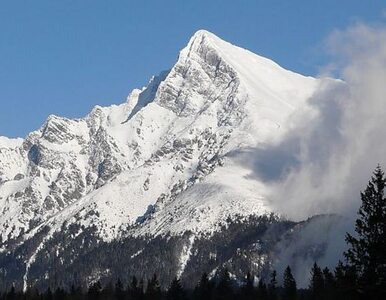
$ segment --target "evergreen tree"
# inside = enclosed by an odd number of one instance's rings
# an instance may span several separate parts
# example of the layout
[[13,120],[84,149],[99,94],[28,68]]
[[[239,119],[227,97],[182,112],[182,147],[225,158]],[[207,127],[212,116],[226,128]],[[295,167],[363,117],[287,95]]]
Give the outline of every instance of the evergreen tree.
[[50,287],[49,287],[46,292],[45,292],[43,296],[45,300],[53,300],[53,295]]
[[72,285],[70,291],[70,295],[69,299],[74,300],[79,300],[83,299],[83,294],[82,290],[80,286],[76,286]]
[[257,299],[262,300],[267,299],[267,289],[266,284],[265,284],[263,279],[260,279],[258,284],[257,293]]
[[110,282],[102,289],[100,297],[103,300],[109,300],[114,298],[114,288],[112,283]]
[[101,291],[102,291],[102,287],[100,281],[97,281],[89,287],[88,292],[87,298],[90,300],[96,300],[100,299]]
[[246,300],[250,300],[255,298],[254,280],[250,272],[248,272],[243,285],[241,288],[241,298]]
[[337,298],[345,296],[344,295],[344,293],[346,289],[345,272],[345,269],[343,264],[342,261],[339,261],[335,269],[335,280],[336,294]]
[[67,292],[62,288],[58,287],[55,291],[54,293],[54,297],[52,297],[56,300],[65,300],[67,296]]
[[216,300],[229,300],[233,298],[233,292],[232,285],[229,272],[225,267],[221,272],[220,274],[218,283],[215,289],[214,298]]
[[125,292],[123,286],[123,285],[120,279],[118,279],[115,285],[115,299],[118,300],[124,300],[125,298]]
[[277,299],[277,274],[276,270],[273,270],[270,276],[270,281],[268,285],[268,289],[267,293],[268,295],[268,299],[273,300]]
[[23,298],[30,300],[40,300],[40,295],[39,291],[36,288],[30,287],[24,292]]
[[15,288],[12,284],[12,286],[9,292],[7,293],[6,294],[5,299],[8,300],[12,300],[16,299],[16,293]]
[[139,288],[138,281],[136,277],[137,276],[133,276],[130,283],[129,282],[128,291],[128,295],[130,300],[137,300],[142,299],[140,296],[141,293],[143,293],[143,289],[140,294]]
[[136,298],[141,300],[145,298],[144,287],[144,280],[141,278],[138,285],[138,295],[137,293],[138,298]]
[[167,292],[167,300],[182,300],[186,299],[185,291],[184,290],[179,279],[175,278],[174,278]]
[[283,279],[283,299],[288,300],[295,300],[297,297],[297,287],[296,282],[292,274],[291,268],[288,265],[284,272]]
[[208,277],[207,273],[203,273],[203,274],[194,291],[193,298],[196,300],[210,300],[212,296],[213,285],[210,281]]
[[380,299],[386,297],[386,200],[384,196],[384,192],[386,185],[386,181],[384,173],[378,164],[365,191],[361,193],[362,204],[358,212],[359,217],[356,221],[355,226],[356,236],[349,234],[346,235],[346,240],[350,248],[345,254],[348,264],[354,267],[359,275],[359,287],[368,299]]
[[335,298],[335,291],[336,285],[334,276],[330,270],[327,267],[323,269],[324,285],[324,299],[328,300],[331,299]]
[[356,281],[357,281],[355,268],[351,266],[344,265],[340,260],[335,270],[335,293],[336,299],[342,299],[346,298],[352,300],[358,299],[358,294],[356,288]]
[[317,265],[316,261],[311,270],[311,275],[309,289],[314,300],[315,299],[323,299],[324,289],[324,281],[323,274],[321,268]]
[[152,278],[152,279],[149,280],[148,283],[145,295],[145,299],[150,300],[156,300],[161,299],[162,294],[161,291],[160,283],[159,282],[156,274],[154,274]]

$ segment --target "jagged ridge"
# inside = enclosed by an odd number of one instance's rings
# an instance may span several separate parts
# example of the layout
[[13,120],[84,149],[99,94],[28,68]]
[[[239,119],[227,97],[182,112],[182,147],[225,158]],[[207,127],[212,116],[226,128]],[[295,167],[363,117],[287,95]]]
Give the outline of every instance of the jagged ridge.
[[145,89],[133,91],[126,102],[117,106],[97,107],[84,119],[72,120],[51,115],[41,129],[29,134],[24,141],[1,140],[0,187],[0,199],[3,208],[0,219],[3,241],[32,235],[47,224],[55,231],[65,222],[98,227],[100,235],[107,239],[116,237],[120,228],[140,223],[131,234],[181,232],[188,230],[199,232],[213,231],[229,216],[245,216],[269,212],[270,208],[264,200],[264,184],[249,178],[250,168],[242,163],[236,153],[242,149],[276,141],[285,133],[287,118],[297,107],[301,106],[317,87],[318,80],[287,71],[271,61],[228,43],[206,31],[200,30],[190,40],[187,46],[181,51],[177,62],[172,69],[153,79]]

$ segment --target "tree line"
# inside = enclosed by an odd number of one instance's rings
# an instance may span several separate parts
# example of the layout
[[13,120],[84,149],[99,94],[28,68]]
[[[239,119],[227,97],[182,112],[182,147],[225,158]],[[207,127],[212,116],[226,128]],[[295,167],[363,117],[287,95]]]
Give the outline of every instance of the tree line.
[[322,268],[315,262],[311,270],[308,288],[299,289],[290,266],[285,269],[282,275],[282,285],[278,284],[277,272],[273,270],[266,283],[262,278],[256,283],[255,277],[248,273],[242,282],[234,278],[226,268],[222,269],[213,276],[204,273],[194,289],[186,289],[178,278],[174,278],[167,289],[162,289],[156,274],[146,281],[132,277],[131,281],[126,287],[119,278],[116,283],[103,286],[97,281],[90,285],[87,290],[74,286],[69,289],[57,288],[54,292],[49,288],[43,293],[34,288],[30,288],[24,292],[18,291],[13,287],[8,291],[1,294],[0,300],[102,300],[253,300],[331,300],[336,299],[365,300],[375,300],[386,299],[386,201],[385,196],[386,178],[379,165],[375,170],[366,188],[361,194],[362,201],[355,224],[355,234],[346,233],[346,240],[349,249],[344,253],[345,261],[340,261],[334,269]]

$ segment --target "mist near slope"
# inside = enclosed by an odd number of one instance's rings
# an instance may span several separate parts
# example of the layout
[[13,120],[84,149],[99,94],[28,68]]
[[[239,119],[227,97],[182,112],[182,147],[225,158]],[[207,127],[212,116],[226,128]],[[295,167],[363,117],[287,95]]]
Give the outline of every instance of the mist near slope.
[[312,215],[324,213],[338,213],[348,217],[355,215],[360,204],[360,191],[364,189],[373,171],[378,163],[385,167],[386,157],[386,27],[373,27],[363,24],[358,24],[343,31],[334,31],[325,43],[333,55],[334,61],[329,67],[334,66],[343,81],[324,78],[318,89],[309,101],[309,105],[293,115],[291,121],[291,128],[282,141],[278,144],[256,149],[244,150],[253,154],[253,159],[249,163],[253,165],[253,175],[263,180],[270,188],[267,196],[275,210],[293,219],[300,220]]
[[342,79],[341,81],[326,78],[325,74],[321,74],[322,81],[318,89],[309,100],[309,104],[292,116],[288,133],[278,144],[255,148],[241,150],[243,159],[252,169],[250,176],[262,181],[269,187],[266,197],[271,203],[273,210],[293,220],[304,220],[311,216],[319,214],[338,214],[343,217],[339,220],[327,217],[310,222],[290,243],[284,240],[278,247],[281,259],[273,264],[281,275],[286,265],[291,265],[300,286],[308,285],[309,270],[314,261],[313,257],[304,252],[307,246],[320,242],[321,247],[325,244],[324,252],[318,259],[319,265],[333,268],[347,246],[344,240],[345,232],[354,230],[354,223],[360,203],[360,191],[364,190],[373,171],[378,164],[386,168],[386,27],[368,25],[360,23],[346,29],[333,32],[326,41],[326,48],[332,56],[332,63],[326,68]]

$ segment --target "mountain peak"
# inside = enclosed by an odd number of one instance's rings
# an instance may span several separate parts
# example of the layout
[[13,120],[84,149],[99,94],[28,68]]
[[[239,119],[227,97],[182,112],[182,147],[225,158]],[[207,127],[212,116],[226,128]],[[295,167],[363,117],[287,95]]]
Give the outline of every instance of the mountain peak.
[[[42,279],[46,283],[46,270],[57,257],[63,257],[62,273],[72,281],[73,270],[78,270],[78,261],[92,261],[85,280],[104,279],[105,265],[87,258],[96,251],[111,252],[108,244],[98,242],[117,239],[126,253],[124,260],[125,266],[134,266],[129,273],[137,272],[136,264],[151,253],[157,262],[165,256],[176,257],[167,268],[173,270],[179,268],[173,276],[189,272],[202,257],[212,260],[210,252],[218,255],[211,240],[202,244],[203,252],[196,252],[195,237],[205,240],[212,235],[218,241],[228,234],[216,234],[225,228],[230,228],[231,232],[240,227],[227,226],[253,220],[261,228],[259,216],[275,212],[268,198],[270,185],[256,173],[257,164],[266,159],[264,155],[272,144],[275,148],[292,124],[291,114],[298,107],[304,106],[318,86],[318,80],[304,77],[286,70],[270,60],[227,42],[205,30],[199,30],[192,37],[171,69],[152,79],[146,88],[133,91],[128,102],[106,107],[96,106],[85,118],[72,120],[51,115],[40,129],[29,134],[25,140],[11,140],[0,137],[0,254],[23,253],[16,257],[0,256],[7,264],[0,265],[8,275],[0,280],[0,286],[22,285],[24,289]],[[168,242],[160,244],[158,239],[148,244],[144,239],[156,235],[166,235]],[[159,257],[158,246],[175,248]],[[116,278],[122,275],[105,273]],[[170,235],[178,238],[169,242]],[[253,254],[254,262],[260,253]],[[74,263],[71,254],[79,259]],[[215,259],[221,267],[223,261]],[[262,256],[262,261],[267,261],[267,256]],[[59,250],[52,253],[53,247]]]
[[[312,78],[308,78],[284,69],[272,60],[258,55],[244,48],[232,44],[223,40],[214,34],[206,30],[198,30],[190,39],[186,47],[181,51],[177,62],[158,91],[157,103],[166,108],[173,110],[179,116],[192,116],[199,113],[222,94],[227,94],[231,89],[239,95],[239,99],[251,99],[251,103],[254,103],[253,107],[248,107],[247,112],[261,111],[260,107],[270,107],[270,119],[275,120],[274,123],[280,124],[283,116],[286,116],[288,111],[292,111],[306,99],[315,88],[316,81]],[[209,100],[208,95],[215,95],[213,100]]]
[[201,30],[196,31],[193,35],[191,39],[192,40],[205,38],[220,39],[220,38],[213,33],[208,31],[204,29],[199,29]]
[[221,48],[223,43],[229,44],[214,34],[206,30],[202,29],[197,31],[194,34],[190,39],[187,46],[181,51],[188,50],[188,53],[200,51],[205,44],[206,49],[207,48],[216,48],[217,44],[217,48]]
[[[181,52],[177,62],[170,70],[153,79],[145,89],[134,91],[128,103],[106,107],[96,106],[86,118],[73,120],[51,116],[41,130],[31,133],[23,143],[0,139],[0,149],[3,143],[7,149],[0,152],[0,197],[10,206],[0,217],[3,240],[19,236],[24,231],[32,230],[36,224],[57,224],[76,215],[81,224],[101,224],[99,228],[107,238],[117,235],[121,225],[132,224],[154,206],[154,218],[142,225],[144,232],[178,232],[186,229],[200,231],[215,229],[224,215],[237,213],[243,215],[260,212],[266,209],[259,196],[260,188],[253,182],[243,178],[249,171],[233,162],[222,162],[226,155],[240,146],[251,147],[279,138],[285,130],[288,116],[312,94],[316,87],[316,80],[304,77],[285,70],[270,60],[227,42],[207,30],[199,30],[191,38],[188,44]],[[194,215],[192,222],[184,218],[186,212],[181,212],[180,223],[171,222],[168,217],[178,209],[189,208],[192,202],[198,206],[188,215]],[[205,211],[198,207],[209,208],[214,217],[206,223]],[[201,196],[207,185],[214,191],[211,195]],[[236,184],[239,180],[252,193],[248,194]],[[222,179],[227,177],[225,187]],[[195,199],[203,199],[199,204]],[[55,230],[60,227],[52,225]]]

